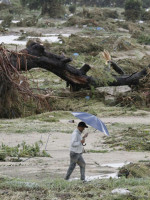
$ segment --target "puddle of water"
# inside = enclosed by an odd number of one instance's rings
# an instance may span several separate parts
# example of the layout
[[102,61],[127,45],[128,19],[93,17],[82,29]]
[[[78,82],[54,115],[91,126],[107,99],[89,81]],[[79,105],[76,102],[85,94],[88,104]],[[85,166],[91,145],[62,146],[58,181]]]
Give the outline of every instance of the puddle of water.
[[15,24],[21,21],[17,20],[12,20],[12,23],[16,23]]
[[0,36],[0,43],[2,43],[2,42],[6,44],[10,44],[21,45],[26,45],[26,41],[18,41],[17,38],[18,40],[18,36],[10,35],[8,36]]
[[116,178],[117,179],[118,178],[117,173],[112,173],[108,174],[104,174],[95,176],[86,176],[86,181],[90,181],[98,179],[103,179]]
[[[117,173],[112,173],[108,174],[104,174],[93,176],[86,176],[85,180],[88,182],[91,181],[99,179],[105,179],[114,178],[118,179]],[[79,178],[73,178],[68,181],[80,180],[79,179]]]
[[117,188],[111,191],[113,192],[110,193],[115,194],[116,193],[124,195],[129,194],[131,192],[127,189],[123,188]]
[[[16,24],[17,23],[21,21],[16,20],[12,20],[12,23]],[[1,24],[3,20],[0,20],[0,24]]]
[[103,167],[107,167],[105,166],[115,168],[120,168],[124,166],[125,165],[130,164],[130,162],[125,162],[127,163],[116,163],[104,164],[100,165]]
[[48,37],[27,37],[27,39],[32,39],[37,38],[41,40],[42,42],[46,41],[51,42],[60,42],[60,38],[59,40],[58,36],[50,36]]
[[[113,178],[118,179],[118,173],[116,172],[114,173],[104,173],[99,175],[93,176],[86,176],[86,181],[92,181],[98,179],[106,179]],[[117,169],[124,166],[125,165],[130,164],[130,162],[127,162],[123,163],[115,163],[105,164],[99,165],[103,167],[108,167],[117,168]],[[74,179],[70,179],[69,181],[79,180],[79,178],[72,178]]]
[[122,19],[115,19],[115,21],[125,22],[124,21],[126,20]]
[[140,20],[139,22],[140,24],[144,23],[144,21]]
[[43,36],[51,36],[49,37],[53,36],[57,36],[62,35],[64,37],[68,37],[72,34],[43,34]]
[[[28,39],[39,38],[42,42],[47,41],[52,43],[55,42],[61,42],[59,38],[58,39],[59,35],[57,34],[45,34],[45,38],[44,36],[42,37],[27,37],[27,39],[22,41],[18,40],[17,40],[19,36],[10,35],[4,36],[0,36],[0,43],[2,43],[2,42],[6,44],[12,44],[19,45],[23,45],[25,46]],[[71,36],[69,35],[71,34],[62,34],[62,36],[67,37]]]

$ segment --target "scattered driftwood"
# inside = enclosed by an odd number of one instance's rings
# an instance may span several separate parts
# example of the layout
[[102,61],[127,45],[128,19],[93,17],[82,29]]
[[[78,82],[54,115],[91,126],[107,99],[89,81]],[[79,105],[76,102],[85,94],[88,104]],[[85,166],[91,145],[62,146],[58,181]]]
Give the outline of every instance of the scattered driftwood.
[[[81,89],[82,88],[89,88],[92,86],[91,85],[95,87],[103,86],[104,85],[99,85],[99,82],[94,77],[88,76],[85,74],[92,68],[87,64],[83,65],[80,70],[74,67],[75,66],[70,65],[71,59],[64,56],[55,55],[55,54],[46,51],[42,45],[38,43],[32,42],[27,46],[27,48],[21,51],[19,55],[16,56],[16,54],[12,54],[11,58],[11,62],[13,66],[19,70],[29,70],[33,68],[40,67],[52,72],[61,78],[66,81],[67,85],[71,87],[72,91],[77,91]],[[133,74],[128,75],[124,74],[123,70],[114,62],[112,61],[110,56],[109,56],[107,51],[104,56],[105,56],[107,61],[110,65],[118,74],[118,76],[114,75],[115,81],[111,82],[108,83],[109,86],[114,86],[129,85],[129,86],[138,84],[140,79],[147,74],[147,69],[150,65],[142,70],[143,71],[133,73]]]

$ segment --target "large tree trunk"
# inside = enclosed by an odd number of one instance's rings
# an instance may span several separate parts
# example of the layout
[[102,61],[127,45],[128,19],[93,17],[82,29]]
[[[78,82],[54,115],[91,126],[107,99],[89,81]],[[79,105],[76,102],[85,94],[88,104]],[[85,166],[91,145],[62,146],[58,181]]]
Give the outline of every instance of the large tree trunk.
[[[43,46],[37,43],[32,42],[27,48],[21,51],[21,53],[23,53],[20,58],[20,62],[17,62],[18,58],[14,55],[11,56],[11,63],[19,70],[30,70],[30,69],[38,67],[43,68],[55,74],[61,78],[66,81],[68,86],[70,85],[73,91],[77,91],[81,89],[82,88],[90,88],[91,86],[98,87],[103,85],[99,85],[99,81],[97,81],[94,77],[88,76],[85,74],[92,68],[87,64],[85,64],[81,69],[77,69],[68,63],[72,60],[70,58],[66,58],[63,56],[59,56],[46,51],[45,50]],[[127,85],[131,86],[132,85],[136,85],[139,83],[139,79],[146,75],[147,73],[147,68],[144,68],[141,72],[137,72],[130,75],[125,75],[123,71],[117,64],[112,61],[110,61],[112,67],[116,72],[120,74],[121,75],[115,76],[114,75],[115,81],[108,83],[108,85],[113,86]]]

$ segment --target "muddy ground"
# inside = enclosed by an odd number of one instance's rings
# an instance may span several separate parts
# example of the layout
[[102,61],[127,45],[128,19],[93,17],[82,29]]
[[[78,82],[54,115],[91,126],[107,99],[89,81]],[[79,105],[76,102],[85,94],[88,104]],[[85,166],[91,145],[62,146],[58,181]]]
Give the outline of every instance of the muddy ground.
[[[79,120],[75,120],[75,123],[70,123],[67,119],[63,119],[57,123],[53,123],[53,126],[57,128],[57,132],[53,131],[46,132],[42,133],[36,132],[36,130],[31,133],[15,133],[12,126],[12,133],[3,133],[3,131],[0,131],[1,138],[1,142],[10,146],[16,146],[24,141],[28,144],[33,144],[41,139],[43,141],[43,145],[41,145],[41,150],[46,150],[51,156],[51,158],[36,157],[32,158],[22,158],[22,162],[10,162],[8,158],[6,162],[0,162],[0,174],[3,175],[31,180],[43,180],[49,177],[49,179],[54,178],[63,178],[67,170],[69,163],[69,156],[70,134],[60,129],[64,126],[70,130],[70,133],[76,126]],[[104,134],[98,131],[94,131],[92,127],[87,130],[90,133],[86,141],[85,152],[83,155],[85,159],[86,163],[86,174],[87,178],[91,178],[95,176],[101,176],[104,178],[111,176],[113,177],[118,172],[118,168],[124,164],[135,163],[141,160],[150,160],[150,152],[120,151],[111,149],[105,144],[103,142],[107,136],[104,136]],[[150,112],[148,115],[144,117],[143,116],[115,117],[107,117],[101,118],[106,125],[113,126],[114,123],[122,124],[122,126],[132,126],[133,123],[136,127],[136,123],[139,125],[148,125],[150,121]],[[19,129],[19,122],[21,125],[21,119],[15,120],[6,121],[10,127],[12,122],[16,124],[16,129]],[[73,173],[71,178],[79,178],[80,176],[79,167],[77,167]],[[26,123],[27,124],[22,124],[25,130],[25,126],[32,126],[32,123],[38,124],[38,120],[35,121]],[[51,128],[52,124],[44,122],[43,125],[48,126]],[[110,129],[110,138],[112,135],[114,136],[113,132]],[[90,150],[94,151],[99,150],[99,152],[90,152]],[[106,166],[110,164],[116,164],[113,166]],[[106,153],[100,152],[101,151],[106,150]]]

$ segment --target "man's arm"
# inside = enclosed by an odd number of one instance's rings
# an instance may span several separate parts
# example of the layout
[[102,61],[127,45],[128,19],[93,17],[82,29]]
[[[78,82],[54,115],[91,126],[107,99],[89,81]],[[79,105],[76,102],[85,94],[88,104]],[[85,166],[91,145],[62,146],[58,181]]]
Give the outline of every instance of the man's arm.
[[86,133],[82,138],[81,143],[84,144],[85,143],[85,139],[88,135],[88,133]]
[[88,135],[88,133],[87,133],[83,136],[84,140]]

